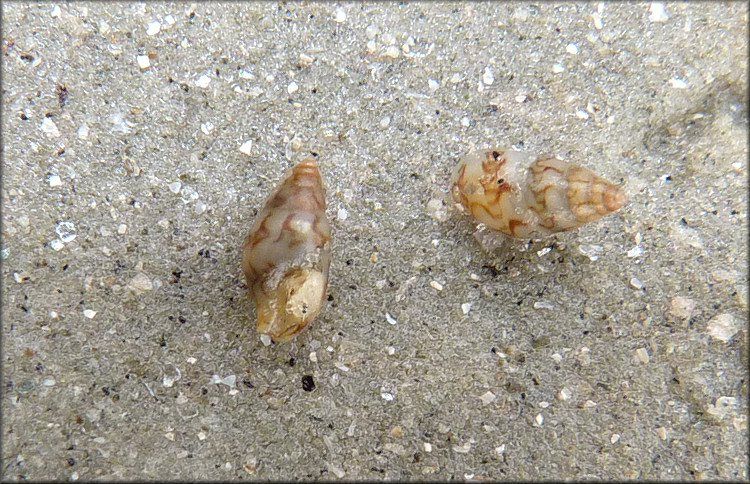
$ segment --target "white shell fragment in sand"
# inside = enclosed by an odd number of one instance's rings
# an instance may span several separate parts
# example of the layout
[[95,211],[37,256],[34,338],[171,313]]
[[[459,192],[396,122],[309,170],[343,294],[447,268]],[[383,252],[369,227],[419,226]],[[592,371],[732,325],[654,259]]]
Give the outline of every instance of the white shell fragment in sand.
[[708,323],[706,328],[710,336],[725,343],[729,342],[739,330],[739,328],[734,317],[728,313],[723,313],[712,318]]

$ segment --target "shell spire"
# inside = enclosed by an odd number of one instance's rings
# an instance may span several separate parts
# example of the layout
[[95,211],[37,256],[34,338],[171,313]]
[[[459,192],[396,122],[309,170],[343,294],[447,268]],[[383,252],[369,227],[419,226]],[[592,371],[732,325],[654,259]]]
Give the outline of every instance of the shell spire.
[[298,333],[316,317],[324,303],[328,280],[331,257],[330,248],[330,225],[326,216],[325,191],[320,173],[314,158],[308,157],[290,169],[268,197],[263,208],[251,228],[242,248],[242,267],[250,293],[257,311],[257,330],[278,342],[286,341]]
[[471,213],[474,218],[491,229],[516,238],[540,237],[577,228],[586,223],[594,221],[622,207],[627,201],[627,196],[622,189],[585,168],[551,157],[539,157],[528,153],[497,148],[467,154],[462,158],[451,177],[450,188],[453,199]]

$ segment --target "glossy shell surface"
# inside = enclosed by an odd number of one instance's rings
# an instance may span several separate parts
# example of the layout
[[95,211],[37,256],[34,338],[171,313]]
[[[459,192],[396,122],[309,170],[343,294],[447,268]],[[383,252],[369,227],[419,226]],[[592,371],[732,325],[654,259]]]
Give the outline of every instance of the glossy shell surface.
[[542,237],[558,232],[574,229],[586,223],[594,221],[622,207],[628,200],[622,189],[587,169],[553,157],[542,157],[519,151],[496,148],[470,153],[461,159],[451,178],[450,189],[452,197],[478,221],[484,223],[488,228],[516,238]]
[[288,341],[310,323],[322,309],[326,295],[331,257],[330,248],[331,230],[326,214],[325,192],[321,176],[314,158],[309,157],[299,163],[288,172],[269,196],[253,225],[242,247],[242,267],[250,294],[257,311],[257,328],[260,333],[267,334],[276,342]]

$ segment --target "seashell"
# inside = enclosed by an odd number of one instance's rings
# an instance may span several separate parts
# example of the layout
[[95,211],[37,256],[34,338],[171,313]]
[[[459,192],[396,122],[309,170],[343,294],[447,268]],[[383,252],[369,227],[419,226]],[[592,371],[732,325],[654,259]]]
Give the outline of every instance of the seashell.
[[462,158],[451,177],[450,188],[453,199],[471,213],[474,218],[491,229],[515,238],[542,237],[558,232],[574,229],[585,223],[597,220],[623,206],[628,200],[623,190],[587,169],[553,157],[538,156],[528,153],[497,148],[467,154]]
[[242,250],[242,267],[250,293],[257,311],[257,328],[259,332],[268,335],[276,342],[286,341],[298,333],[314,319],[323,306],[328,282],[330,261],[330,225],[326,216],[325,190],[314,158],[308,157],[289,170],[274,191],[270,194],[244,242]]

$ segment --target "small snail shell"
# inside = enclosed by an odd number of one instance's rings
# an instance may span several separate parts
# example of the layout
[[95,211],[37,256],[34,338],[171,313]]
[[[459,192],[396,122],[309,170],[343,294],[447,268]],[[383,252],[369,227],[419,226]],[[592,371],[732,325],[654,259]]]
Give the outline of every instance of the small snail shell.
[[322,308],[327,287],[331,257],[330,250],[330,225],[326,216],[325,190],[314,158],[308,157],[292,168],[269,196],[245,240],[242,250],[242,266],[250,293],[257,311],[257,330],[278,342],[288,340],[299,332],[313,320]]
[[551,157],[539,157],[528,153],[497,148],[471,153],[462,158],[451,177],[450,188],[453,199],[471,213],[474,218],[491,229],[518,238],[547,236],[553,233],[574,229],[585,223],[596,220],[620,208],[628,201],[623,190],[585,168]]

